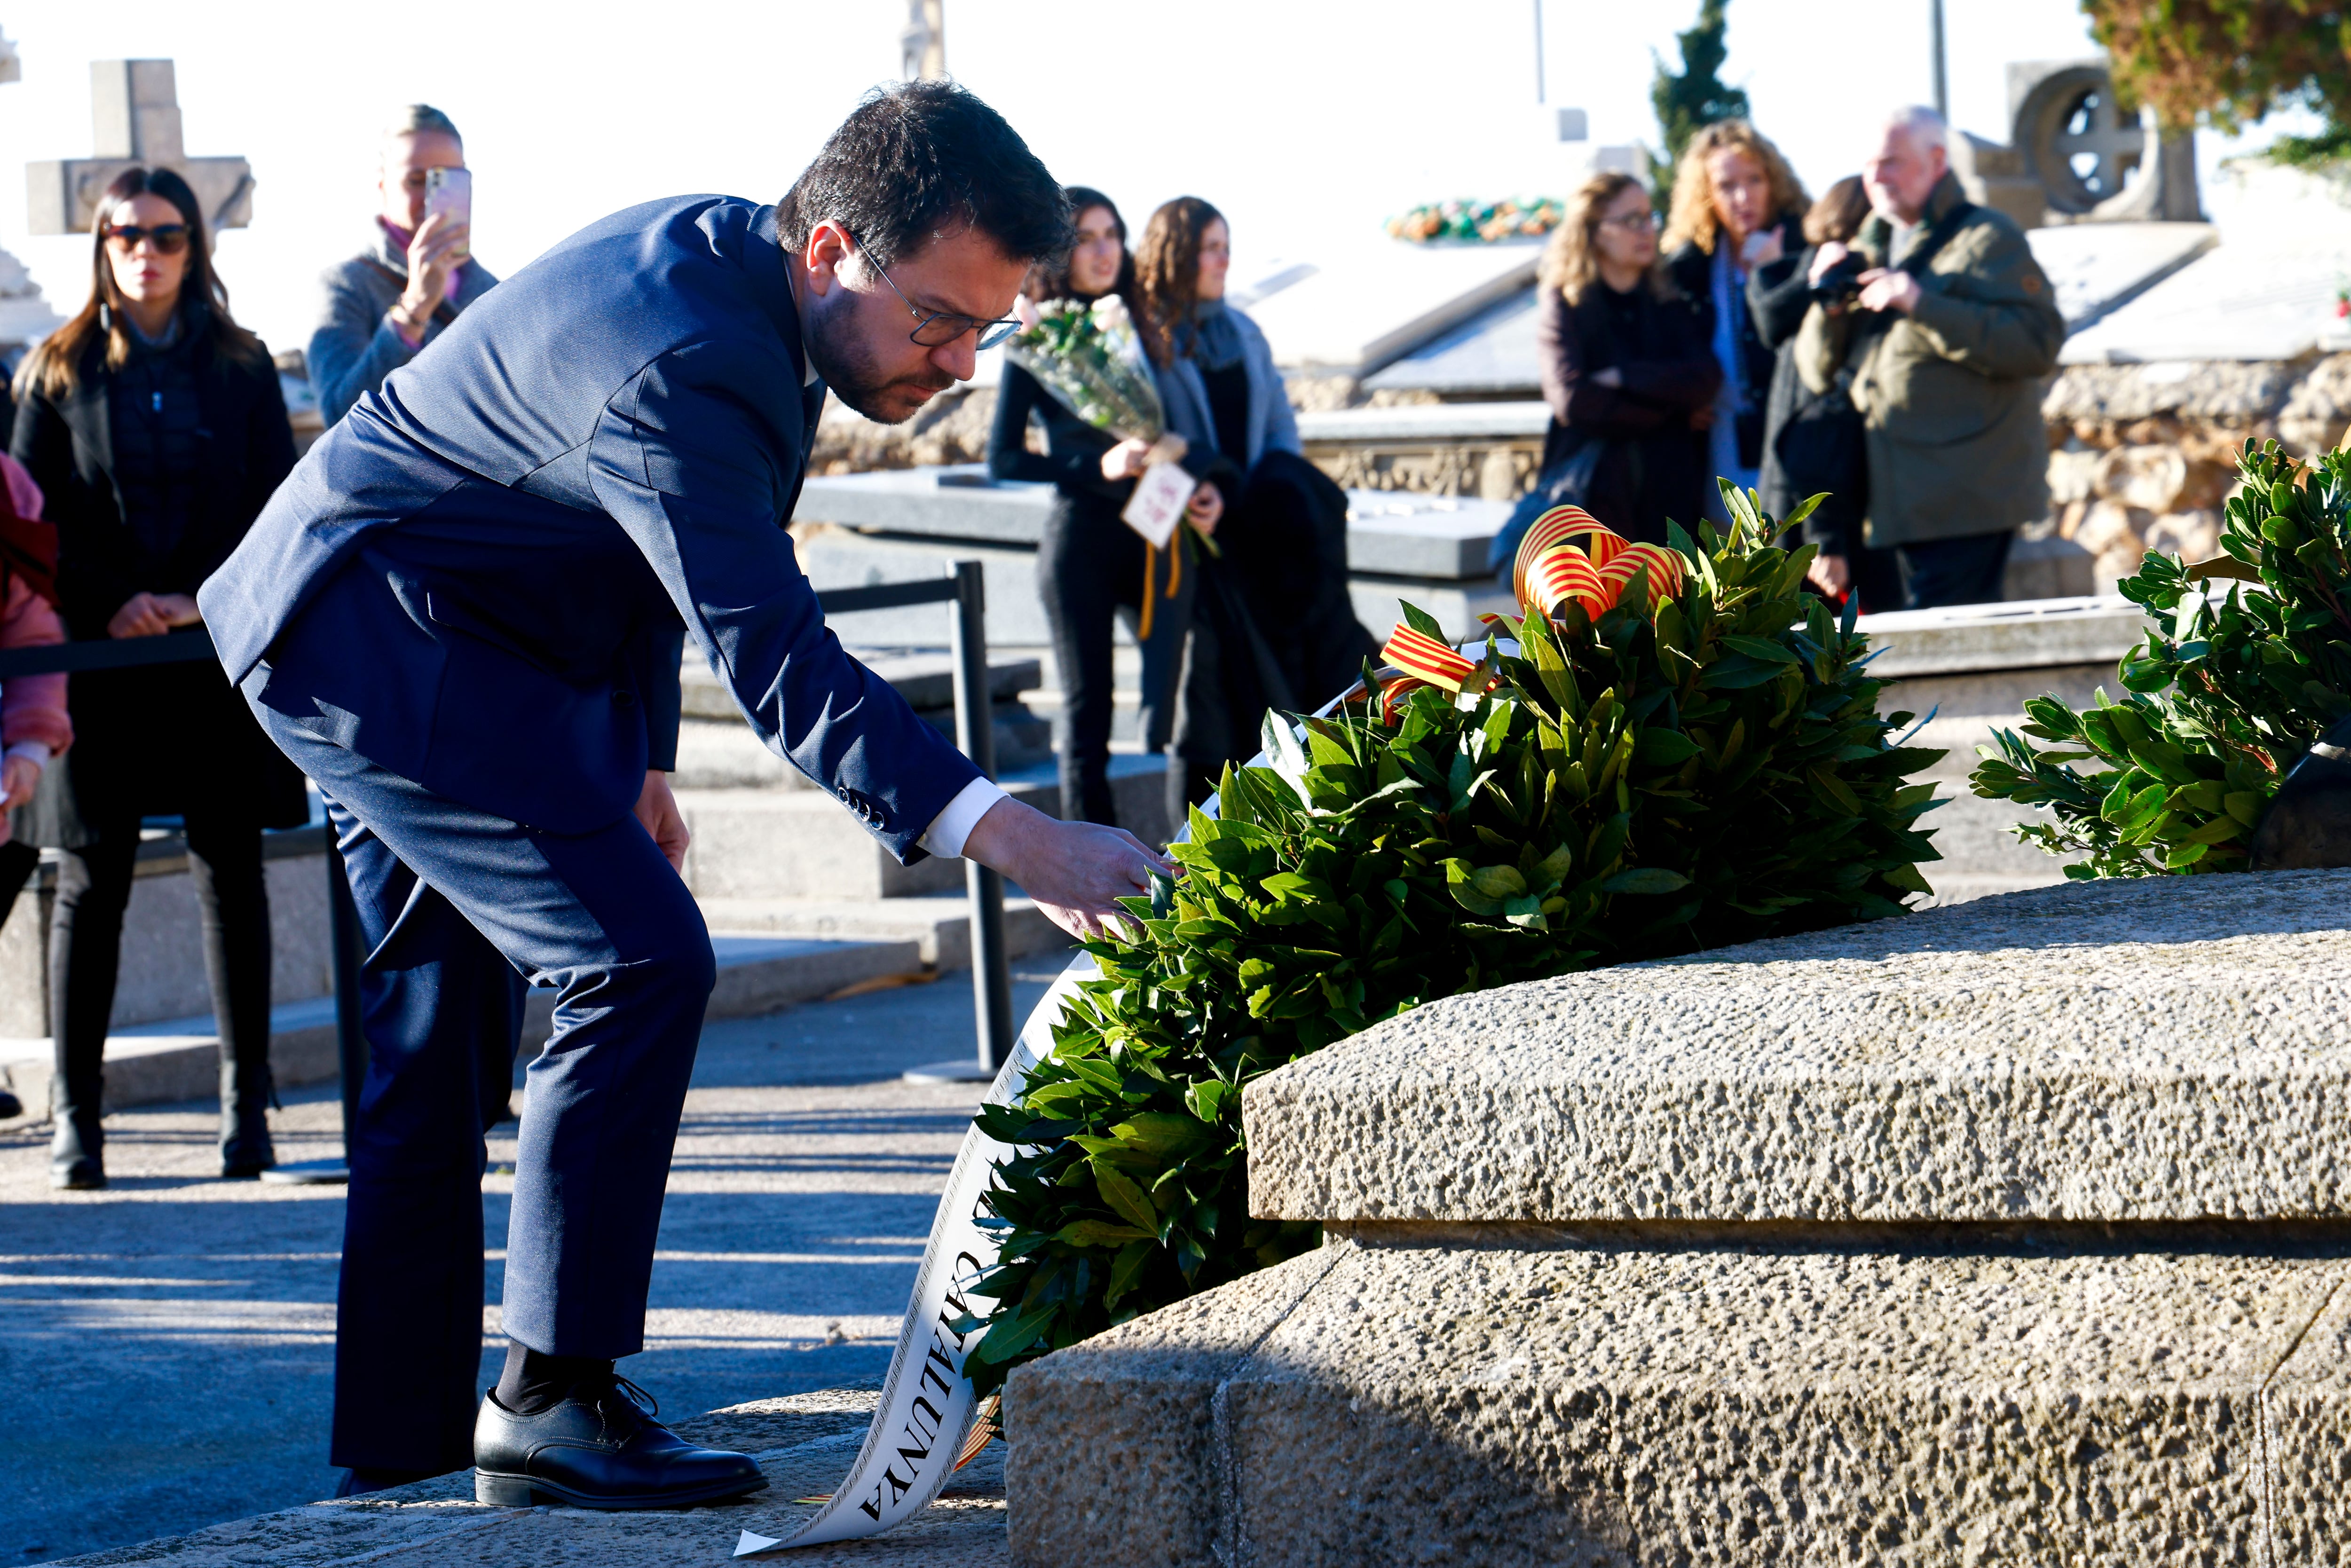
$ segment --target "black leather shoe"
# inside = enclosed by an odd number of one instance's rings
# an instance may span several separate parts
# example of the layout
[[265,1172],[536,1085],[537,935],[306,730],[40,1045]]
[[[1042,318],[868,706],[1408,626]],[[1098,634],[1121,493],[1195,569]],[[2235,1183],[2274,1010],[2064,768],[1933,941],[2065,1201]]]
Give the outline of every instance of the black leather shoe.
[[638,1386],[618,1376],[577,1386],[564,1401],[538,1415],[521,1416],[501,1404],[493,1390],[481,1406],[475,1437],[476,1500],[502,1506],[557,1505],[607,1510],[664,1509],[737,1497],[766,1488],[768,1480],[749,1455],[692,1447],[653,1418],[658,1408]]

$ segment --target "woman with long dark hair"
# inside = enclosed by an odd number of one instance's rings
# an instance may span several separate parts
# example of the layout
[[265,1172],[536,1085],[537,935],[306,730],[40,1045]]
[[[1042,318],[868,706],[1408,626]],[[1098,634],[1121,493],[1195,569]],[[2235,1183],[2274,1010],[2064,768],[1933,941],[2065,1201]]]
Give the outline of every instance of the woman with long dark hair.
[[[131,168],[115,178],[96,207],[89,302],[32,352],[18,373],[12,450],[43,490],[58,538],[57,590],[73,641],[170,635],[200,621],[193,592],[235,548],[295,459],[277,375],[263,342],[235,322],[213,265],[201,205],[172,171]],[[68,1187],[102,1186],[102,1057],[116,988],[121,926],[144,819],[178,816],[183,824],[220,1041],[223,1175],[251,1177],[275,1163],[265,1112],[274,1094],[268,1062],[271,949],[260,832],[308,821],[308,795],[300,774],[267,742],[217,664],[208,660],[72,675],[68,696],[77,743],[46,772],[26,815],[35,841],[64,851],[52,918],[48,978],[54,1049],[52,1184]]]
[[1203,565],[1179,688],[1170,804],[1179,783],[1187,804],[1206,798],[1225,763],[1254,756],[1266,711],[1311,709],[1343,689],[1377,643],[1354,617],[1346,580],[1346,497],[1337,486],[1305,459],[1284,383],[1261,329],[1225,298],[1230,258],[1230,225],[1213,204],[1186,195],[1155,211],[1137,254],[1138,318],[1172,432],[1190,444],[1189,466],[1223,496],[1228,516],[1216,538],[1223,555]]
[[[1159,750],[1169,739],[1168,689],[1181,641],[1179,604],[1152,604],[1150,559],[1144,538],[1120,517],[1135,485],[1134,455],[1115,437],[1088,423],[1050,393],[1029,371],[1007,361],[999,383],[987,454],[995,479],[1052,483],[1059,493],[1045,523],[1039,556],[1039,590],[1051,632],[1063,710],[1059,752],[1063,815],[1105,824],[1116,821],[1107,767],[1114,708],[1113,620],[1122,609],[1130,612],[1144,652],[1142,727],[1145,747]],[[1085,305],[1113,296],[1135,315],[1134,268],[1122,216],[1109,196],[1089,186],[1065,190],[1079,239],[1069,256],[1032,278],[1026,297],[1037,304],[1071,299]],[[1214,528],[1214,510],[1204,502],[1194,517]],[[1043,452],[1029,449],[1031,429],[1042,435]]]

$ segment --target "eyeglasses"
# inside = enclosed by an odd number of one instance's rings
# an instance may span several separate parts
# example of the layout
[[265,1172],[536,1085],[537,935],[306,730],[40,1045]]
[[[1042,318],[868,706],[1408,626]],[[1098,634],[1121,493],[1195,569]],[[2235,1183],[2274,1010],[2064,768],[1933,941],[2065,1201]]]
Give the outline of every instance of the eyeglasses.
[[938,349],[954,343],[968,332],[978,335],[975,349],[986,350],[1001,343],[1022,325],[1016,319],[986,319],[959,313],[941,311],[925,312],[913,304],[870,253],[864,253],[866,261],[900,298],[917,319],[909,340],[920,346]]
[[151,241],[157,254],[166,256],[178,255],[186,249],[190,236],[190,227],[183,223],[150,226],[126,225],[107,225],[102,235],[119,252],[127,255],[136,250],[141,241]]
[[1640,211],[1602,219],[1604,225],[1616,226],[1631,231],[1654,230],[1657,225],[1656,214],[1652,211],[1645,209]]

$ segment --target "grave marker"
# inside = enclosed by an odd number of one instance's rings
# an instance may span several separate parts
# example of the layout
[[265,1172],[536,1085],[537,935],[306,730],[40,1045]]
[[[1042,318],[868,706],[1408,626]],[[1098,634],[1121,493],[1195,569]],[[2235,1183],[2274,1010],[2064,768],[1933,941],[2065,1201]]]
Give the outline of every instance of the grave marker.
[[246,159],[234,156],[190,157],[186,154],[172,60],[167,59],[92,61],[93,155],[89,158],[28,162],[28,229],[37,235],[88,233],[96,218],[98,204],[108,184],[125,169],[135,166],[170,167],[189,182],[213,230],[245,226],[250,220],[250,198],[255,183]]

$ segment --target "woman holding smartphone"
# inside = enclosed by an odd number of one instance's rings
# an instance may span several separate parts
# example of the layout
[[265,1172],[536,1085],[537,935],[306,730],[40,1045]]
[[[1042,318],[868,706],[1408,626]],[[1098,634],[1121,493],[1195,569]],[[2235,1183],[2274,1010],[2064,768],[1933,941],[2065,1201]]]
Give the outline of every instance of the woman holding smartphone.
[[[1166,746],[1171,725],[1167,693],[1180,652],[1187,599],[1150,594],[1146,582],[1150,560],[1144,538],[1122,520],[1121,513],[1134,490],[1144,443],[1120,443],[1071,413],[1024,369],[1008,361],[1003,367],[988,446],[989,473],[998,479],[1051,483],[1058,493],[1040,539],[1038,585],[1051,632],[1064,708],[1060,741],[1060,771],[1064,817],[1115,825],[1108,764],[1114,706],[1113,618],[1124,610],[1144,652],[1142,737],[1148,750]],[[1114,296],[1134,315],[1134,274],[1122,216],[1108,196],[1092,187],[1071,186],[1066,192],[1079,238],[1063,264],[1032,277],[1027,297],[1037,304],[1063,298],[1089,305]],[[1222,507],[1214,491],[1203,488],[1190,508],[1193,526],[1213,531]],[[1030,449],[1031,431],[1041,438],[1043,451]]]
[[[163,636],[199,622],[193,591],[235,548],[295,459],[277,371],[262,341],[235,322],[212,265],[200,205],[184,181],[171,170],[131,168],[115,178],[97,205],[90,299],[72,319],[37,347],[19,372],[12,452],[43,490],[58,540],[57,596],[72,641]],[[310,814],[304,779],[263,735],[216,663],[207,660],[72,675],[68,702],[77,743],[46,771],[25,815],[34,841],[64,851],[52,919],[48,980],[55,1059],[53,1186],[102,1186],[102,1056],[115,995],[120,934],[144,818],[177,816],[183,822],[220,1042],[223,1175],[252,1177],[275,1163],[265,1112],[275,1095],[268,1063],[271,943],[261,855],[262,829],[301,825]]]

